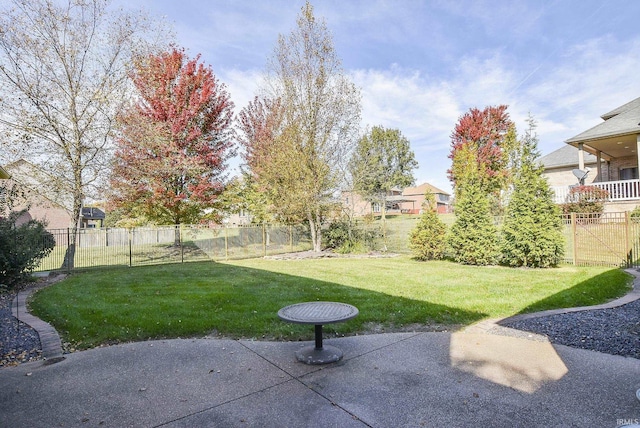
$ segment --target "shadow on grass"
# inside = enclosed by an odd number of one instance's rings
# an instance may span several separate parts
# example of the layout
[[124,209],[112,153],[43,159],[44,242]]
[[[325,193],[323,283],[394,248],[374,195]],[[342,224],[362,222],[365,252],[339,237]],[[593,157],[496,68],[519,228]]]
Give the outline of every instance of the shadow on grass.
[[325,337],[387,331],[440,330],[455,328],[486,318],[486,314],[319,280],[251,268],[208,262],[93,271],[75,275],[36,294],[30,305],[35,314],[56,327],[66,341],[81,349],[103,344],[163,338],[215,336],[219,337],[288,340],[312,340],[313,326],[287,323],[277,318],[277,311],[284,306],[305,301],[337,301],[351,304],[359,308],[359,316],[347,322],[325,325]]
[[538,312],[553,309],[575,307],[589,306],[599,304],[605,301],[609,301],[622,296],[631,290],[633,277],[629,274],[620,269],[615,268],[581,282],[575,286],[552,295],[536,302],[522,309],[518,314]]

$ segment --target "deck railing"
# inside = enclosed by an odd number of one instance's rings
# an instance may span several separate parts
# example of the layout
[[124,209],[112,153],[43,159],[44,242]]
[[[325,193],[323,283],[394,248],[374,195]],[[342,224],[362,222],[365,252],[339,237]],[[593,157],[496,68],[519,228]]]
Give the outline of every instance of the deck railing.
[[[590,183],[589,186],[601,188],[607,191],[609,196],[608,201],[611,202],[621,201],[640,200],[640,179],[629,180],[613,181]],[[559,204],[567,202],[570,191],[573,186],[557,186],[552,188],[555,193],[555,202]]]

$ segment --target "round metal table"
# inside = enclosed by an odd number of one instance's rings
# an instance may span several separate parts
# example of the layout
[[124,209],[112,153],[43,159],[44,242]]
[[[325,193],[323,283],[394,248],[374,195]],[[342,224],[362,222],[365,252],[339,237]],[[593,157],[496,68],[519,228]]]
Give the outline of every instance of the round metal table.
[[353,318],[357,316],[359,312],[357,308],[348,304],[337,302],[319,302],[307,302],[290,305],[283,308],[278,311],[279,318],[285,321],[301,324],[313,324],[315,327],[315,346],[308,346],[301,349],[296,352],[296,359],[307,364],[325,364],[337,361],[341,359],[343,355],[341,350],[332,346],[323,346],[322,339],[322,330],[324,324],[343,322]]

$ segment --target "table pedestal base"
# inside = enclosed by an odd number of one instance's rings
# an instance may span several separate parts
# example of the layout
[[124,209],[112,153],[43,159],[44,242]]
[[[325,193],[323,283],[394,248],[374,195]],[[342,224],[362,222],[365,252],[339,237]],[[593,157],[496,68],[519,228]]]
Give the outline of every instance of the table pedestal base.
[[317,348],[313,346],[307,346],[295,352],[297,360],[306,364],[315,365],[332,363],[338,361],[342,358],[343,354],[341,350],[335,347],[326,345],[321,348]]

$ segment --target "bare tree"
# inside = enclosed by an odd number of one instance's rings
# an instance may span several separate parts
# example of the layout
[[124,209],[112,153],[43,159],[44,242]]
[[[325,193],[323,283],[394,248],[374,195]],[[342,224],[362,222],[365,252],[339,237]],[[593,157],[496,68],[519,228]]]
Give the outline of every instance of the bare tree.
[[334,194],[340,189],[347,161],[355,145],[360,121],[360,92],[344,73],[340,61],[335,52],[331,35],[324,21],[317,21],[313,14],[313,7],[307,2],[297,19],[297,27],[287,36],[280,36],[273,55],[268,64],[268,73],[265,86],[265,98],[277,101],[283,110],[282,119],[270,145],[266,164],[260,166],[257,179],[266,184],[272,201],[280,217],[289,219],[300,218],[309,221],[314,251],[321,251],[321,224],[326,213],[334,204]]
[[4,7],[0,16],[0,120],[5,136],[0,143],[13,158],[25,157],[57,179],[55,185],[72,194],[72,204],[66,208],[78,225],[83,200],[105,174],[111,142],[111,132],[115,122],[115,116],[127,98],[129,87],[127,72],[129,61],[135,51],[151,49],[154,44],[162,44],[164,37],[157,37],[163,26],[152,22],[143,14],[108,10],[109,0],[12,0]]

